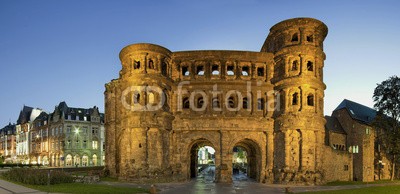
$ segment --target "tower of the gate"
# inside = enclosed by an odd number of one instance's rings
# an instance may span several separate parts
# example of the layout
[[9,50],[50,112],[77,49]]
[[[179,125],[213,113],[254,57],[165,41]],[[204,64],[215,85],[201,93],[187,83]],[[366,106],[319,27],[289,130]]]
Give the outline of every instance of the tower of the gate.
[[270,33],[263,46],[261,51],[274,53],[274,75],[271,83],[275,85],[274,89],[279,92],[281,105],[275,112],[274,117],[275,121],[274,132],[275,145],[274,160],[274,178],[276,182],[302,182],[307,179],[316,180],[320,180],[322,173],[322,151],[324,143],[324,129],[325,121],[323,113],[324,91],[326,87],[323,81],[323,71],[325,56],[323,49],[323,42],[327,34],[328,30],[325,24],[317,20],[309,18],[296,18],[283,21],[275,25],[270,29]]

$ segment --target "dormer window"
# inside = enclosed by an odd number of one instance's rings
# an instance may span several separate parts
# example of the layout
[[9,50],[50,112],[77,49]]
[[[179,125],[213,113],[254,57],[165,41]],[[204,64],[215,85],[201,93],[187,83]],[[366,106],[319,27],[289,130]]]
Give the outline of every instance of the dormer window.
[[197,70],[196,71],[197,75],[202,76],[204,75],[204,66],[203,65],[199,65],[198,67],[197,65]]
[[219,70],[219,66],[217,65],[212,65],[212,75],[219,75],[220,74]]
[[249,67],[247,66],[243,66],[242,69],[242,75],[245,76],[249,76]]
[[227,75],[234,75],[235,74],[234,71],[234,66],[232,65],[228,65],[227,68]]
[[298,34],[299,33],[296,33],[292,35],[291,42],[298,42],[299,41]]

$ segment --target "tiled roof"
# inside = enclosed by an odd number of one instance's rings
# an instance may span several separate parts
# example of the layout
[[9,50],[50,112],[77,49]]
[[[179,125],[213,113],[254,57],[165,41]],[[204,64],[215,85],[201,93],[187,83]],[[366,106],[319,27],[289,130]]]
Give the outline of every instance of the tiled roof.
[[352,118],[366,124],[370,124],[374,119],[377,113],[377,111],[371,108],[352,101],[345,99],[344,99],[334,111],[342,109],[347,109],[347,110]]

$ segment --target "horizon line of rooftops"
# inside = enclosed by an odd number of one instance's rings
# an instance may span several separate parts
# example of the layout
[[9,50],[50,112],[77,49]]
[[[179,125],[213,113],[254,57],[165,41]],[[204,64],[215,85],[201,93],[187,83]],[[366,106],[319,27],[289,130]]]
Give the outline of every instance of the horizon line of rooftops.
[[[93,106],[92,108],[83,108],[69,107],[65,101],[62,101],[56,106],[53,112],[47,112],[43,109],[39,108],[34,108],[29,106],[23,105],[23,107],[16,122],[15,123],[10,121],[9,124],[0,129],[0,131],[9,128],[13,126],[24,124],[29,122],[36,123],[41,123],[38,125],[42,125],[45,123],[53,122],[55,114],[60,114],[58,119],[64,118],[64,120],[78,121],[97,122],[104,122],[104,113],[100,113],[97,106]],[[96,112],[99,116],[99,119],[92,120],[91,115]]]

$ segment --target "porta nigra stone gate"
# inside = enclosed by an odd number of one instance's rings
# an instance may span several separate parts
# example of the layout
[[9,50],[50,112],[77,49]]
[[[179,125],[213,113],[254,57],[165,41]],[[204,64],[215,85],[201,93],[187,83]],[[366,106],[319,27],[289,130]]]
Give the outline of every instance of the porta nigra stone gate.
[[262,47],[260,52],[244,51],[229,51],[213,50],[172,52],[166,48],[156,45],[143,43],[130,45],[122,49],[119,56],[122,66],[119,77],[105,85],[106,167],[112,176],[125,180],[186,181],[197,174],[197,149],[202,146],[210,146],[215,149],[215,182],[232,182],[232,167],[233,147],[240,146],[246,150],[248,163],[247,175],[260,182],[281,183],[312,183],[317,184],[326,181],[325,176],[329,167],[325,164],[324,153],[326,149],[324,142],[325,137],[323,108],[325,84],[323,82],[323,71],[325,56],[323,49],[323,43],[328,31],[327,26],[318,20],[310,18],[296,18],[283,21],[273,26]]

